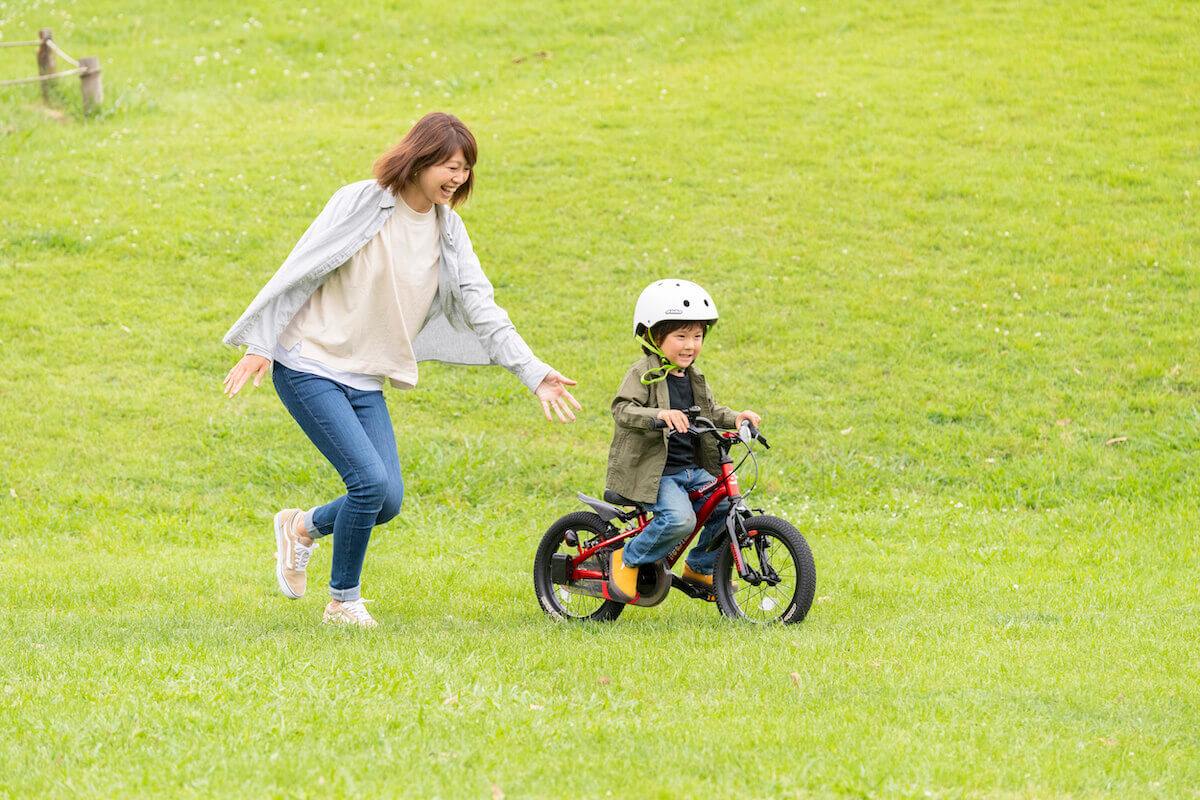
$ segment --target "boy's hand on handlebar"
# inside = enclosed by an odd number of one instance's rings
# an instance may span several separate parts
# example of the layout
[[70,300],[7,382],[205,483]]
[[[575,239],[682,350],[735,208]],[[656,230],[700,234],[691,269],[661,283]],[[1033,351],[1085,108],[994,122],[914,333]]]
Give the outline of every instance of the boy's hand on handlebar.
[[229,372],[223,382],[223,393],[230,398],[234,397],[241,389],[249,379],[253,378],[253,387],[259,387],[270,369],[270,362],[266,357],[246,353]]
[[675,409],[663,409],[658,413],[657,418],[665,423],[669,431],[681,433],[687,432],[689,428],[689,421],[686,415],[682,411]]
[[745,410],[736,417],[735,428],[740,427],[744,421],[748,421],[756,428],[760,427],[761,417],[756,413],[750,410]]

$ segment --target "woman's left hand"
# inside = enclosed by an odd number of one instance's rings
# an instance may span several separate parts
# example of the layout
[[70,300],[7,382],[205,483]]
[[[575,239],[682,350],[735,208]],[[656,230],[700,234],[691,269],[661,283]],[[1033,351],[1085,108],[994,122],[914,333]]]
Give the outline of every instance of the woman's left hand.
[[546,419],[552,421],[551,410],[552,408],[561,422],[565,423],[576,420],[570,406],[578,410],[582,408],[566,387],[576,385],[576,381],[570,379],[552,369],[545,377],[535,391],[535,394],[541,402]]

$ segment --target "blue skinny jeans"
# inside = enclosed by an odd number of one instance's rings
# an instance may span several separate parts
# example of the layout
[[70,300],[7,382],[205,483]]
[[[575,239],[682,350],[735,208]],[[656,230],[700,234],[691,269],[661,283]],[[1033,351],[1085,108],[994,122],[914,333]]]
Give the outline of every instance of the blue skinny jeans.
[[[647,505],[654,517],[644,530],[627,542],[622,553],[622,563],[631,566],[652,563],[666,557],[676,544],[692,532],[696,525],[696,512],[704,500],[694,505],[687,494],[713,481],[713,476],[703,469],[697,467],[661,477],[656,503]],[[723,500],[709,518],[688,555],[686,561],[693,571],[706,575],[712,575],[718,551],[707,552],[703,550],[725,526],[725,517],[729,505],[728,500]]]
[[273,367],[273,382],[281,401],[313,443],[338,472],[346,487],[346,494],[311,510],[305,517],[309,536],[316,538],[334,535],[330,588],[332,599],[347,601],[360,599],[360,579],[366,551],[373,527],[391,520],[400,511],[404,488],[393,429],[382,391],[361,391],[315,374],[293,370],[276,362]]

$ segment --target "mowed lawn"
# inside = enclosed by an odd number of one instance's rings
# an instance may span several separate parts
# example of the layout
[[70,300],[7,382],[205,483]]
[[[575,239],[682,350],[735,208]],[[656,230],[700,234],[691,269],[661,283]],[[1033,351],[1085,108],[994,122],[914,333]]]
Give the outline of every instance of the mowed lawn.
[[[349,2],[327,7],[203,1],[0,2],[0,43],[32,39],[46,26],[69,55],[100,57],[106,102],[98,117],[83,118],[77,78],[61,79],[47,107],[36,86],[0,87],[0,797],[843,798],[1194,798],[1200,795],[1197,454],[1200,149],[1200,6],[1187,3],[927,2]],[[537,354],[577,381],[583,410],[574,426],[546,423],[532,397],[503,370],[426,365],[414,392],[388,391],[408,492],[401,517],[375,532],[363,580],[379,630],[361,634],[320,625],[330,548],[315,552],[308,597],[287,602],[274,585],[270,520],[276,509],[328,501],[340,484],[266,386],[226,402],[219,382],[238,356],[219,340],[338,185],[369,176],[373,159],[430,109],[458,114],[480,141],[476,194],[461,211],[499,299]],[[752,502],[793,521],[810,541],[818,566],[817,601],[802,625],[762,628],[723,621],[714,607],[677,596],[604,625],[555,625],[538,610],[529,570],[542,531],[602,486],[613,392],[638,351],[630,336],[633,300],[650,280],[675,274],[706,285],[722,312],[700,360],[723,404],[760,411],[771,443]],[[33,48],[1,48],[0,81],[35,74]]]

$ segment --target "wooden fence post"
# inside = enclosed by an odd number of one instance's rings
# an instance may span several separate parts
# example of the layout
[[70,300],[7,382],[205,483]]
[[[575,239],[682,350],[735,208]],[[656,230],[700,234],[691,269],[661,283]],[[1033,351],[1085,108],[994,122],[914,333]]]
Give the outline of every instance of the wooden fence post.
[[[39,30],[39,39],[41,43],[37,52],[37,59],[39,75],[53,74],[57,71],[56,56],[49,43],[52,39],[52,29],[44,28]],[[50,96],[50,84],[57,80],[53,79],[40,82],[44,101],[48,101]]]
[[103,99],[103,95],[99,57],[81,57],[78,64],[82,70],[81,77],[81,91],[85,116],[91,116],[99,109]]

